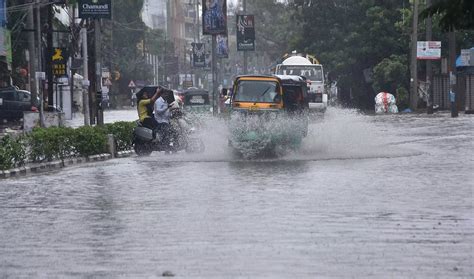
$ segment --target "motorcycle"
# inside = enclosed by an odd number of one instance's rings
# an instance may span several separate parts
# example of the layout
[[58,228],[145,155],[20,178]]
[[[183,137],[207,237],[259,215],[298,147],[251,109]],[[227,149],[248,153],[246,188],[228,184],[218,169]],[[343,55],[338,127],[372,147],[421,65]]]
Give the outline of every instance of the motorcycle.
[[203,141],[194,134],[196,134],[196,130],[191,121],[187,119],[179,105],[175,104],[171,108],[169,140],[169,144],[165,144],[163,141],[163,135],[160,133],[142,125],[140,121],[137,121],[137,127],[134,128],[133,133],[133,145],[135,153],[140,156],[146,156],[150,154],[154,151],[162,151],[175,153],[183,150],[188,153],[200,153],[204,151],[205,147]]

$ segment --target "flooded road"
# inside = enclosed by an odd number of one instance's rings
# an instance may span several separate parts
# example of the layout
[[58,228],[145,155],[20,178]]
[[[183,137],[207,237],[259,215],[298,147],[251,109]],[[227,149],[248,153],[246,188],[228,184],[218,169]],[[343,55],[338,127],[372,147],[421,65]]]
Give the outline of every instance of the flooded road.
[[238,277],[304,278],[327,277],[373,277],[474,278],[473,256],[474,240],[473,211],[474,165],[474,117],[462,114],[454,120],[442,112],[433,116],[419,115],[365,116],[349,110],[330,109],[324,119],[313,122],[301,151],[281,158],[249,161],[234,158],[227,146],[227,130],[221,121],[209,121],[203,136],[207,148],[205,153],[165,155],[157,152],[146,158],[132,157],[66,168],[56,172],[0,181],[0,278],[49,278],[80,277],[105,278],[154,278],[168,270],[180,278],[195,277],[215,278]]

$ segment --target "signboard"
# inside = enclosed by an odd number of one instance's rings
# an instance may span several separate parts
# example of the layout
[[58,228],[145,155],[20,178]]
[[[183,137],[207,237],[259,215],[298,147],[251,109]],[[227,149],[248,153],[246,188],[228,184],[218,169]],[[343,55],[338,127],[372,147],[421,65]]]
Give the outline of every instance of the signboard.
[[206,62],[205,59],[206,54],[205,49],[205,45],[202,43],[192,43],[193,57],[193,67],[198,68],[205,67]]
[[6,28],[5,30],[7,20],[6,12],[7,11],[6,6],[6,0],[0,0],[0,56],[7,56],[6,48],[5,44]]
[[188,88],[193,87],[193,81],[191,80],[187,80],[183,82],[183,86],[184,88]]
[[236,20],[237,18],[237,51],[255,51],[255,36],[254,15],[237,15]]
[[53,76],[58,77],[56,78],[67,76],[67,66],[68,56],[65,48],[53,48],[53,52],[52,50],[53,56],[51,57],[52,65],[52,70]]
[[216,38],[217,41],[216,48],[217,46],[216,55],[218,58],[228,58],[229,56],[228,38],[227,35],[217,35]]
[[437,60],[441,59],[441,41],[418,41],[417,44],[417,59],[422,60]]
[[85,18],[98,19],[100,18],[111,19],[112,9],[111,0],[80,0],[78,5],[79,9],[79,18]]
[[456,66],[474,66],[474,49],[462,49],[461,52],[459,64],[459,65]]
[[110,79],[109,78],[105,78],[105,81],[104,79],[103,85],[108,86],[112,86],[112,83]]
[[205,35],[210,35],[227,34],[227,0],[202,0],[202,11],[203,33]]

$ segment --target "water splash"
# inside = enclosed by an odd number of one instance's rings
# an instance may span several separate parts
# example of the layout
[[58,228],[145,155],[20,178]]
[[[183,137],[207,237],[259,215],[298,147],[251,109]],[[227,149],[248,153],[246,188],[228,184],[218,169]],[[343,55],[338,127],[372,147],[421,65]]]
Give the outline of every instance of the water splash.
[[[221,162],[246,160],[251,157],[253,161],[299,160],[303,161],[312,160],[350,159],[410,156],[417,153],[392,144],[396,133],[386,121],[380,121],[380,116],[374,116],[364,115],[355,110],[336,108],[329,108],[325,114],[312,117],[309,121],[308,135],[304,138],[300,147],[288,152],[277,151],[279,156],[270,157],[254,156],[259,146],[239,146],[247,154],[244,158],[236,155],[233,148],[229,146],[229,140],[232,136],[230,131],[235,128],[228,125],[242,125],[238,122],[231,122],[223,118],[217,118],[210,116],[201,116],[199,120],[200,126],[197,134],[203,141],[206,147],[204,153],[194,154],[183,153],[167,156],[160,154],[161,160],[172,161]],[[265,122],[266,128],[272,130],[284,130],[291,126],[290,122],[280,119],[279,122],[269,121]],[[251,121],[246,121],[247,125],[257,125]],[[265,141],[267,137],[261,137],[259,141]]]

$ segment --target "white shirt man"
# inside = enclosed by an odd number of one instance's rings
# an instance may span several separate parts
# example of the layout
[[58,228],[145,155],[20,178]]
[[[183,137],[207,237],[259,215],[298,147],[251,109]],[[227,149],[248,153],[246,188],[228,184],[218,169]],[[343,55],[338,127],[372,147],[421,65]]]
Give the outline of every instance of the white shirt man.
[[154,105],[155,114],[155,118],[158,123],[165,123],[169,124],[170,114],[168,103],[164,100],[163,96],[160,96],[156,101]]

